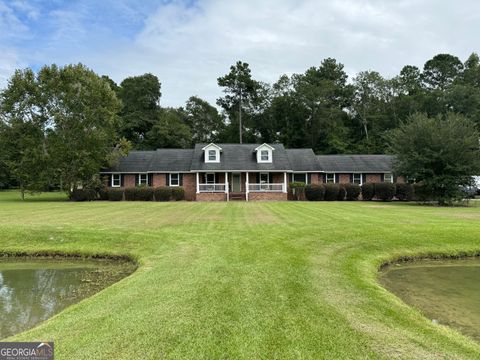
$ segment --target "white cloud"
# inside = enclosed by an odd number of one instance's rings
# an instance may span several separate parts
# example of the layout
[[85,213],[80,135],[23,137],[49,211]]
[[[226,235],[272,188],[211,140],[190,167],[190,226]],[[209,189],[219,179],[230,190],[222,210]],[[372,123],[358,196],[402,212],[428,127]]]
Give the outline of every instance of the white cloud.
[[162,83],[162,105],[181,106],[190,95],[198,95],[213,103],[222,94],[216,83],[217,77],[222,76],[236,60],[250,62],[253,74],[260,81],[275,82],[282,73],[304,72],[309,66],[318,66],[325,57],[334,57],[345,65],[350,76],[362,70],[375,69],[388,77],[397,74],[403,65],[412,64],[421,67],[425,61],[441,51],[458,55],[463,61],[472,51],[478,51],[478,25],[480,18],[480,3],[473,0],[451,2],[431,0],[400,0],[395,2],[378,0],[247,0],[239,1],[203,0],[195,3],[179,1],[161,3],[156,10],[146,15],[127,2],[112,2],[112,6],[117,6],[138,22],[139,15],[145,16],[143,26],[133,37],[121,36],[114,37],[106,21],[103,28],[88,22],[89,14],[84,12],[85,6],[66,13],[58,12],[56,28],[45,48],[24,56],[31,62],[62,63],[83,62],[101,74],[108,74],[118,81],[128,76],[151,72],[157,75]]

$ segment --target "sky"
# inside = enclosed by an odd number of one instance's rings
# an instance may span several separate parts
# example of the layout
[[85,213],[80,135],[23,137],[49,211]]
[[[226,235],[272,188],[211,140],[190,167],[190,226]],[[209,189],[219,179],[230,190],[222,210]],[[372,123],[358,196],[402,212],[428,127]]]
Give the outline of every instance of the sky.
[[395,76],[407,64],[422,68],[424,63],[438,53],[449,53],[457,56],[463,61],[473,52],[480,52],[480,1],[476,0],[257,0],[228,1],[224,0],[83,0],[0,0],[0,88],[4,87],[15,69],[30,67],[37,70],[43,65],[55,63],[59,65],[81,62],[100,75],[108,75],[119,84],[125,77],[150,73],[157,75],[162,84],[161,106],[182,106],[191,95],[200,96],[213,104],[222,93],[215,80],[229,71],[229,67],[239,60],[249,63],[255,79],[273,84],[282,74],[302,73],[311,66],[319,66],[323,58],[332,57],[343,63],[351,79],[358,71],[375,70],[387,77]]

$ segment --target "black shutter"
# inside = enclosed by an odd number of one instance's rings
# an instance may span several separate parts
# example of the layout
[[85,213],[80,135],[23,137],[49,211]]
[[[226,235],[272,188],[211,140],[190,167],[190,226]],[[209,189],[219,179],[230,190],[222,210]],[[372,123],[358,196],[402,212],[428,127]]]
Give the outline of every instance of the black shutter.
[[112,185],[112,174],[108,174],[107,177],[107,181],[108,181],[106,185],[107,187],[111,187]]
[[272,183],[273,181],[273,173],[269,173],[269,176],[268,183]]
[[348,182],[353,183],[354,181],[354,177],[353,173],[351,174],[350,175],[350,181]]
[[168,172],[166,175],[166,186],[169,186],[170,184],[170,175]]
[[397,175],[395,174],[393,174],[393,182],[396,183],[397,183]]
[[120,186],[123,187],[124,185],[124,174],[121,174],[120,177]]
[[153,184],[153,174],[148,174],[148,186],[152,186]]
[[362,184],[365,183],[366,183],[367,178],[366,174],[361,174],[362,178]]
[[214,183],[217,183],[215,184],[219,183],[219,173],[214,173]]
[[135,185],[136,187],[139,183],[139,177],[140,175],[139,174],[135,174]]
[[183,186],[183,174],[181,173],[180,172],[178,176],[179,178],[179,186]]
[[258,183],[256,184],[260,183],[260,175],[259,173],[255,173],[255,183]]
[[293,181],[293,173],[290,173],[289,176],[289,182],[292,183]]
[[312,174],[311,173],[307,173],[306,175],[307,179],[306,179],[308,184],[312,184],[311,183]]
[[335,178],[335,183],[339,183],[339,174],[335,173],[337,174],[334,174]]
[[384,182],[384,175],[382,172],[381,176],[381,180],[379,181]]

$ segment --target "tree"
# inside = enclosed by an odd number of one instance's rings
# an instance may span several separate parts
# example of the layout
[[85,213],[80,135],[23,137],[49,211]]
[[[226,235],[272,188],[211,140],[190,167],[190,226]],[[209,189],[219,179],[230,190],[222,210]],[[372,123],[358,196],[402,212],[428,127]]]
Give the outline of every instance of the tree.
[[253,116],[258,110],[258,106],[261,102],[262,86],[259,82],[254,80],[251,75],[251,71],[248,63],[237,61],[236,65],[231,65],[229,73],[217,79],[218,85],[223,88],[225,95],[217,100],[217,105],[221,106],[229,118],[229,123],[226,130],[226,141],[234,142],[238,139],[241,144],[245,138],[249,141],[255,140],[255,135],[248,131],[253,127],[252,120]]
[[94,181],[101,167],[107,164],[107,160],[112,158],[112,152],[117,142],[116,131],[118,124],[116,115],[120,108],[120,103],[108,83],[82,64],[59,67],[55,65],[45,66],[36,74],[31,70],[16,71],[5,90],[1,94],[1,113],[6,129],[2,131],[3,137],[2,144],[6,149],[7,158],[6,162],[10,173],[18,181],[23,195],[24,191],[38,191],[53,183],[70,192],[81,186],[88,186]]
[[158,118],[158,110],[160,109],[161,87],[160,80],[154,75],[148,73],[140,76],[128,77],[121,82],[118,93],[123,105],[121,112],[120,111],[121,123],[120,134],[132,143],[135,148],[140,148],[145,147],[141,144],[145,139],[148,132],[152,129]]
[[191,137],[193,143],[209,143],[218,141],[220,135],[223,131],[225,126],[223,117],[219,114],[217,109],[204,100],[195,96],[189,98],[186,104],[185,111],[186,118],[185,119],[186,124],[190,127],[192,138]]
[[157,120],[146,136],[145,143],[149,149],[166,148],[186,148],[190,146],[192,137],[190,129],[183,121],[185,115],[182,110],[170,108],[166,108],[158,111],[157,114]]
[[429,117],[424,114],[417,114],[411,117],[397,129],[393,131],[392,136],[391,150],[398,156],[394,168],[399,174],[423,184],[425,190],[442,205],[449,204],[460,196],[459,190],[461,186],[471,185],[473,180],[472,176],[480,173],[480,161],[479,134],[473,122],[461,115],[449,113],[445,116]]
[[463,68],[462,62],[455,56],[448,54],[438,54],[425,63],[422,75],[424,81],[429,88],[443,90],[454,81],[455,78],[459,75]]

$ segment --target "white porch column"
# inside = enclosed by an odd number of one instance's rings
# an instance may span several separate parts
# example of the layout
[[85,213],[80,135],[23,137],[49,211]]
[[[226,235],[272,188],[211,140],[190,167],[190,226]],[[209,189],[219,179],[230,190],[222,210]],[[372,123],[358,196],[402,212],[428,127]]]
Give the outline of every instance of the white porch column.
[[288,173],[284,172],[284,182],[283,189],[283,193],[287,193],[287,174]]
[[246,188],[246,201],[250,200],[248,199],[249,193],[249,174],[250,173],[246,172],[246,180],[245,184]]
[[229,187],[228,178],[228,174],[229,173],[225,172],[225,182],[224,180],[225,186],[225,191],[227,199],[228,202],[229,200]]
[[198,194],[200,192],[199,179],[199,174],[197,171],[196,176],[196,193]]

